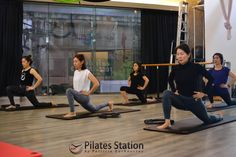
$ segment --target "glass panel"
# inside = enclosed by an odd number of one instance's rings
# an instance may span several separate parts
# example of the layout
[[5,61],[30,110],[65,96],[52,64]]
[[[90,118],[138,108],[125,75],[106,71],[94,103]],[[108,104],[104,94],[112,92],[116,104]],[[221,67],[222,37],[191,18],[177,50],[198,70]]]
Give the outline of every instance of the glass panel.
[[[89,54],[93,49],[93,44],[92,42],[93,38],[92,34],[93,30],[93,26],[94,14],[92,8],[85,8],[70,6],[50,5],[49,8],[49,82],[53,93],[59,94],[63,94],[68,87],[72,87],[73,71],[74,71],[72,63],[72,59],[75,53],[82,51],[87,51]],[[59,91],[55,91],[58,87]],[[92,63],[88,62],[89,66]],[[88,59],[91,60],[91,57]],[[90,68],[90,66],[87,67]]]
[[24,55],[29,54],[33,54],[34,63],[34,67],[38,69],[44,80],[42,87],[38,89],[38,94],[45,94],[46,90],[44,90],[50,88],[50,93],[55,94],[64,94],[65,89],[72,86],[73,70],[72,59],[75,53],[85,53],[88,68],[101,82],[100,92],[118,92],[120,86],[127,83],[127,78],[131,70],[133,60],[134,61],[139,61],[140,57],[140,11],[129,9],[101,8],[87,7],[80,7],[71,5],[65,6],[66,5],[47,4],[25,3],[24,6],[24,28],[23,39]]

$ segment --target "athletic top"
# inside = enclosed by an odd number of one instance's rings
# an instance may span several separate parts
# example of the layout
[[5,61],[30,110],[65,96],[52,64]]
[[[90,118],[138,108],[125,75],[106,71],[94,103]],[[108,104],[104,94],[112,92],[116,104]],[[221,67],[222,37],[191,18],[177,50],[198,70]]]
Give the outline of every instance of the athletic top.
[[30,70],[33,68],[29,68],[27,71],[23,70],[22,71],[21,76],[20,85],[28,86],[32,86],[34,79],[34,77],[31,73],[30,75]]
[[144,83],[144,81],[143,76],[144,76],[140,71],[137,75],[133,75],[135,74],[133,73],[130,74],[131,86],[129,87],[136,89],[138,89],[136,88],[140,86],[143,87]]
[[219,92],[221,94],[228,93],[228,89],[226,88],[222,88],[221,89],[220,84],[225,84],[227,83],[230,70],[228,67],[222,67],[222,69],[220,70],[216,70],[213,68],[209,70],[209,72],[212,76],[214,79],[214,86],[217,93]]
[[90,89],[90,85],[91,81],[89,79],[89,75],[91,72],[87,69],[83,70],[80,70],[82,71],[76,70],[74,71],[73,84],[73,88],[77,91],[79,92],[84,91],[88,92]]
[[169,83],[172,91],[175,92],[177,89],[179,94],[184,96],[191,97],[194,93],[194,91],[202,91],[202,77],[203,75],[206,79],[207,77],[208,82],[204,89],[203,88],[204,93],[208,93],[209,92],[209,88],[212,84],[213,82],[213,78],[208,72],[205,68],[198,64],[192,63],[193,62],[189,62],[184,65],[179,64],[179,65],[173,67],[173,69],[170,74],[169,79]]

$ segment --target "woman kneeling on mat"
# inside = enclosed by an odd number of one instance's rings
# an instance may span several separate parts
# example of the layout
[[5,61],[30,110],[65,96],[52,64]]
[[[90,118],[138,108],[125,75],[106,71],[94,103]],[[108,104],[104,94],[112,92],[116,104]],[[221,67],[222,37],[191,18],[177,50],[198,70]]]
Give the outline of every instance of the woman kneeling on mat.
[[[230,71],[231,70],[227,67],[224,67],[223,64],[224,58],[223,60],[223,55],[220,53],[215,53],[213,56],[213,58],[214,68],[210,69],[209,72],[212,76],[214,79],[213,86],[212,84],[211,89],[208,94],[208,99],[209,97],[210,102],[207,106],[207,108],[211,108],[214,106],[212,105],[214,101],[213,99],[213,96],[219,96],[224,100],[227,105],[236,105],[236,102],[231,100],[231,98],[228,89],[229,88],[233,85],[236,80],[236,75]],[[227,85],[228,77],[230,77],[233,79]]]
[[[108,111],[112,111],[113,107],[113,102],[110,101],[110,102],[99,105],[93,106],[90,102],[90,94],[91,94],[98,88],[99,84],[98,80],[96,78],[86,67],[85,59],[84,55],[80,54],[76,54],[73,59],[73,64],[75,68],[73,80],[73,89],[67,89],[66,93],[70,108],[70,112],[68,113],[64,116],[65,118],[74,117],[76,116],[75,108],[74,104],[74,100],[75,100],[82,105],[81,106],[90,112],[94,113],[100,110],[105,107],[109,107]],[[93,85],[91,89],[90,90],[90,85],[91,81]]]
[[[6,108],[8,110],[19,108],[20,106],[15,104],[14,100],[14,96],[26,96],[30,102],[34,105],[34,107],[46,106],[50,106],[53,104],[49,103],[39,103],[35,95],[34,90],[35,89],[40,85],[42,81],[42,77],[39,74],[35,69],[31,67],[32,63],[31,55],[27,56],[24,56],[22,59],[22,63],[23,69],[21,73],[21,77],[20,84],[19,86],[7,86],[6,91],[7,91],[7,95],[11,104],[11,105]],[[33,86],[33,83],[34,79],[36,79],[37,80]]]
[[165,90],[163,94],[163,108],[165,123],[157,128],[162,129],[167,128],[171,126],[170,118],[171,110],[171,105],[178,109],[191,111],[193,114],[205,123],[208,124],[217,122],[223,119],[222,114],[216,115],[210,115],[208,114],[204,105],[201,100],[201,98],[206,95],[198,90],[200,85],[199,81],[201,81],[200,76],[204,76],[208,81],[205,90],[208,90],[212,83],[213,79],[211,75],[201,65],[190,62],[191,55],[190,51],[189,46],[185,44],[182,44],[175,48],[176,53],[176,57],[179,64],[173,68],[170,74],[169,79],[169,83],[172,91]]
[[128,103],[128,98],[127,93],[132,94],[136,94],[139,99],[142,103],[146,103],[147,101],[144,95],[144,91],[148,84],[149,80],[146,76],[142,74],[141,69],[141,64],[136,62],[134,63],[133,64],[133,71],[130,75],[128,79],[128,86],[123,86],[120,88],[121,94],[124,99],[123,105]]

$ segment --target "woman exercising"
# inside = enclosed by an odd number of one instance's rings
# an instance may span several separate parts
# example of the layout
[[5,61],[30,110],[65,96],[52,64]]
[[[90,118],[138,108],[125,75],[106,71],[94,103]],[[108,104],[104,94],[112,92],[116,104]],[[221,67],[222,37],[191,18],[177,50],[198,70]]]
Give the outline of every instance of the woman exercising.
[[[214,79],[214,81],[209,91],[208,96],[210,102],[207,106],[207,108],[211,108],[214,106],[212,105],[214,101],[213,98],[213,96],[219,96],[224,100],[227,105],[236,105],[236,102],[232,101],[229,93],[228,88],[229,88],[234,84],[236,80],[236,76],[235,74],[231,72],[229,68],[223,66],[223,60],[224,62],[223,55],[220,53],[215,53],[213,56],[213,60],[214,66],[213,68],[209,70],[209,72],[212,76]],[[229,76],[233,79],[227,84],[228,79]]]
[[167,128],[171,126],[170,119],[171,109],[171,105],[178,109],[191,111],[193,114],[205,123],[208,124],[217,122],[223,119],[222,114],[218,115],[209,115],[206,110],[206,109],[201,100],[201,98],[206,95],[198,90],[200,85],[199,81],[201,81],[203,75],[208,81],[206,86],[205,91],[207,91],[211,85],[213,81],[212,77],[201,65],[190,62],[191,55],[190,51],[189,46],[185,44],[182,44],[175,48],[176,56],[178,61],[178,65],[174,67],[170,74],[169,79],[169,83],[172,91],[166,90],[163,94],[163,109],[165,121],[163,125],[157,127],[161,129]]
[[134,62],[133,65],[133,71],[130,75],[128,79],[128,86],[123,86],[120,88],[121,94],[124,100],[123,104],[127,104],[128,102],[128,98],[127,93],[132,94],[136,94],[139,99],[142,103],[146,103],[147,101],[144,95],[144,91],[148,84],[149,80],[146,76],[142,74],[141,69],[141,64],[136,62]]
[[[21,61],[22,63],[23,69],[21,73],[20,84],[19,86],[7,86],[6,91],[7,91],[7,95],[9,99],[11,105],[6,108],[7,110],[19,108],[20,106],[15,104],[14,100],[14,96],[26,96],[31,103],[32,103],[34,107],[46,106],[50,106],[53,104],[49,103],[39,103],[35,95],[34,90],[35,89],[42,83],[42,78],[37,71],[33,68],[31,66],[33,62],[31,58],[31,55],[27,56],[23,56]],[[33,84],[34,79],[38,80]]]
[[[98,88],[99,84],[98,80],[96,78],[86,67],[85,59],[84,55],[80,54],[76,54],[73,59],[73,64],[75,68],[73,80],[73,89],[69,88],[70,89],[67,89],[66,93],[70,108],[70,112],[68,113],[64,116],[65,118],[74,117],[76,116],[75,108],[74,104],[74,100],[75,100],[82,105],[81,106],[87,110],[92,113],[96,112],[107,106],[110,107],[108,111],[112,111],[113,109],[113,102],[110,101],[110,102],[94,106],[91,104],[89,96]],[[90,85],[91,81],[93,85],[91,89],[90,90]]]

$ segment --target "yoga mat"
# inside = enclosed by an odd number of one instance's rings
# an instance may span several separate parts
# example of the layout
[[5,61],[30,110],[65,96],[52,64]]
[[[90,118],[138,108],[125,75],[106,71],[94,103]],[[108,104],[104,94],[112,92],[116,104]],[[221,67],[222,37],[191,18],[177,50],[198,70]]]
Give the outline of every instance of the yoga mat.
[[39,152],[37,152],[24,148],[14,145],[3,142],[0,141],[0,157],[42,157],[42,154]]
[[[8,105],[1,105],[0,111],[10,111],[8,112],[13,111],[18,111],[29,110],[44,109],[56,108],[69,107],[69,105],[67,104],[57,104],[53,105],[50,103],[41,103],[44,105],[42,106],[35,107],[31,105],[32,106],[20,106],[19,108],[8,110],[6,110],[6,107],[10,106]],[[77,106],[79,105],[74,105]]]
[[210,108],[206,110],[209,112],[213,112],[223,110],[229,109],[236,108],[236,105],[232,105],[228,106],[226,103],[221,103],[219,104],[215,104],[214,103],[213,108]]
[[171,126],[171,128],[163,129],[159,129],[158,130],[157,125],[149,125],[143,129],[149,131],[163,132],[167,133],[182,134],[188,134],[203,130],[207,129],[221,125],[236,121],[236,116],[224,116],[222,121],[216,122],[218,123],[208,124],[204,124],[202,121],[195,117],[181,120],[177,122],[175,122],[175,124]]
[[[144,120],[144,123],[148,125],[156,124],[155,125],[157,124],[162,125],[160,124],[164,124],[165,119],[148,119]],[[171,120],[171,124],[174,124],[174,120]]]
[[[64,115],[66,114],[58,114],[50,115],[46,115],[47,118],[51,118],[64,120],[68,120],[79,119],[84,118],[97,117],[103,114],[104,113],[112,113],[105,110],[102,110],[94,113],[91,113],[87,111],[83,112],[77,112],[77,114],[76,112],[77,116],[68,118],[64,118]],[[119,113],[124,113],[135,112],[140,111],[139,109],[135,109],[119,108],[114,108],[112,112]]]
[[139,102],[141,101],[133,102],[129,102],[128,104],[116,103],[113,105],[122,106],[133,106],[146,105],[154,104],[159,103],[162,101],[160,100],[156,100],[156,101],[144,103]]

